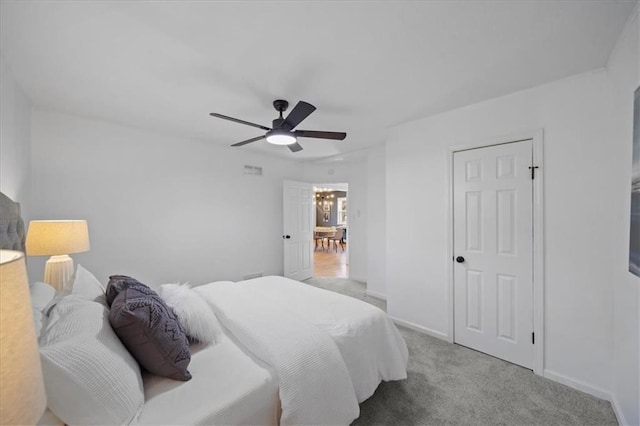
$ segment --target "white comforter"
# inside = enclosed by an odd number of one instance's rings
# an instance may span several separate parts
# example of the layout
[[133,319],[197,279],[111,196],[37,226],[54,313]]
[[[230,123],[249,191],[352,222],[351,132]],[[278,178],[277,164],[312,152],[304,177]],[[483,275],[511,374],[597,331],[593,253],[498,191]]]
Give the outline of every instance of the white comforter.
[[358,404],[371,396],[381,380],[397,380],[406,378],[408,354],[406,344],[392,322],[383,311],[365,302],[281,277],[270,276],[239,282],[217,282],[198,287],[198,291],[214,309],[220,320],[238,340],[256,355],[274,367],[278,375],[282,408],[281,424],[348,424],[360,414]]

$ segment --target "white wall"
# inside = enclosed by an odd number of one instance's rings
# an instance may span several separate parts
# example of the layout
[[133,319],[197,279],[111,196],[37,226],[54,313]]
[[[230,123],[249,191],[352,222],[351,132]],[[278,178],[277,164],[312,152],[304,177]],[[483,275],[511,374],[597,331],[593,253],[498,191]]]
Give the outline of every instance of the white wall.
[[[250,273],[283,274],[282,227],[282,179],[300,180],[303,166],[288,161],[215,145],[206,141],[172,137],[98,121],[35,109],[32,118],[33,214],[36,219],[82,218],[88,220],[92,251],[72,256],[105,282],[110,274],[128,274],[151,284],[189,281],[194,284],[226,279],[237,280]],[[263,177],[242,174],[245,163],[263,167]],[[30,264],[31,276],[42,276],[42,260]]]
[[367,263],[367,292],[372,295],[386,298],[387,294],[386,284],[387,270],[386,262],[387,250],[387,228],[386,217],[389,206],[387,202],[386,191],[386,145],[382,144],[369,149],[367,160],[368,190],[367,234],[371,236],[368,246]]
[[18,85],[8,64],[0,51],[0,74],[1,78],[0,91],[0,191],[15,201],[20,202],[23,215],[26,220],[30,214],[29,202],[30,196],[31,160],[30,156],[31,150],[30,133],[31,105],[29,99]]
[[443,335],[447,334],[447,271],[453,255],[446,252],[447,232],[447,188],[446,159],[447,147],[499,139],[503,135],[543,128],[544,132],[545,218],[546,260],[545,315],[545,371],[559,378],[582,382],[602,396],[612,388],[612,313],[614,248],[621,244],[611,230],[624,209],[618,192],[620,182],[610,174],[617,169],[629,167],[629,161],[620,155],[611,155],[612,150],[629,149],[611,140],[607,102],[607,76],[605,71],[596,71],[397,127],[387,142],[387,201],[390,206],[402,206],[387,211],[387,225],[390,230],[393,224],[408,224],[388,233],[388,311],[392,315]]
[[303,181],[313,183],[348,183],[348,218],[347,222],[349,255],[349,277],[354,280],[367,281],[367,263],[368,243],[369,239],[367,233],[367,219],[368,211],[367,202],[368,186],[366,156],[362,156],[342,162],[320,163],[304,163]]
[[609,153],[621,167],[609,169],[609,174],[615,184],[611,189],[619,200],[615,209],[616,219],[611,229],[617,243],[613,248],[613,268],[612,281],[614,293],[613,306],[613,386],[614,404],[621,424],[640,425],[640,278],[633,276],[628,270],[630,192],[633,119],[633,92],[640,84],[640,26],[637,7],[618,41],[609,62],[608,73],[610,78],[612,131],[610,141],[612,148]]

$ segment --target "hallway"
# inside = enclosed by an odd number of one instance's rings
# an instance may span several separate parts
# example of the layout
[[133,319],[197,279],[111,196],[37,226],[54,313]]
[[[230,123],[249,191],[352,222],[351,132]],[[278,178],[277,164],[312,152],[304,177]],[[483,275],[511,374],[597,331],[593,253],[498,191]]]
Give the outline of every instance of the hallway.
[[348,278],[348,263],[347,265],[348,256],[347,255],[348,251],[346,242],[344,252],[338,244],[337,253],[334,247],[328,248],[330,249],[319,247],[314,252],[314,262],[313,277],[320,277]]

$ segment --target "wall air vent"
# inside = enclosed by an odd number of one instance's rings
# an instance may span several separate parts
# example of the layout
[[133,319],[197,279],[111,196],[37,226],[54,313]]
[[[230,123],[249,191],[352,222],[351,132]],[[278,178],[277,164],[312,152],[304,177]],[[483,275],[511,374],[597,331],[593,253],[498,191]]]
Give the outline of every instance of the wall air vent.
[[258,166],[244,165],[244,174],[247,175],[253,175],[262,176],[263,174],[263,168]]

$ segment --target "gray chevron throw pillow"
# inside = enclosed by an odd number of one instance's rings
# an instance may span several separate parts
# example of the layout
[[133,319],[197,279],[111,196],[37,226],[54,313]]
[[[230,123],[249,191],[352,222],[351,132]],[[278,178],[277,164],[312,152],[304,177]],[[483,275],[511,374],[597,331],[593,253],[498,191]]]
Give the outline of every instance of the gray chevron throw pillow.
[[109,320],[112,327],[126,348],[142,367],[151,373],[160,376],[178,380],[186,381],[191,379],[191,375],[187,368],[190,362],[189,342],[184,329],[174,312],[159,296],[155,291],[131,277],[116,275],[110,278],[106,293],[110,309]]

